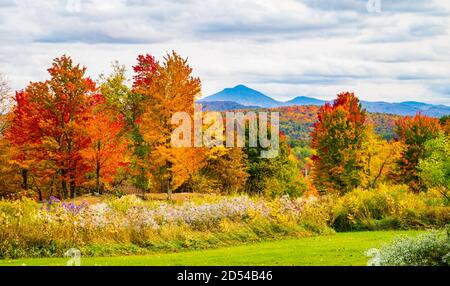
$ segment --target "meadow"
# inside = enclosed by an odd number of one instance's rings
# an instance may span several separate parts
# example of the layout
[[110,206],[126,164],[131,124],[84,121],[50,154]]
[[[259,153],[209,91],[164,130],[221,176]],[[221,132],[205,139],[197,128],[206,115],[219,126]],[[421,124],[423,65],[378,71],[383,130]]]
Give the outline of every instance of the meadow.
[[[7,259],[53,257],[63,257],[68,249],[77,248],[83,257],[107,257],[111,256],[160,254],[178,252],[195,251],[241,245],[245,251],[248,244],[300,238],[292,241],[301,245],[316,241],[319,249],[326,251],[325,246],[319,247],[320,243],[330,240],[330,256],[338,244],[351,246],[360,237],[370,242],[381,242],[384,238],[390,239],[398,232],[356,232],[361,231],[399,230],[424,230],[442,227],[450,220],[450,207],[444,205],[439,193],[428,193],[420,195],[410,194],[405,187],[382,186],[378,189],[370,191],[356,190],[343,196],[328,196],[304,198],[290,198],[286,196],[268,200],[263,197],[252,197],[245,195],[226,196],[208,195],[198,196],[179,194],[172,201],[153,199],[143,200],[134,195],[118,197],[113,196],[93,197],[87,196],[70,203],[53,197],[48,201],[40,204],[28,199],[17,201],[0,201],[0,258]],[[369,244],[361,244],[357,251],[361,251]],[[355,254],[349,253],[348,260]]]
[[[145,255],[108,257],[81,257],[81,266],[214,266],[352,266],[365,266],[370,258],[366,254],[367,250],[380,247],[385,243],[391,242],[394,237],[403,236],[416,236],[423,231],[374,231],[370,232],[360,232],[340,233],[333,235],[281,240],[208,250],[203,250]],[[35,259],[0,260],[0,266],[65,266],[68,260],[67,258],[43,258]]]

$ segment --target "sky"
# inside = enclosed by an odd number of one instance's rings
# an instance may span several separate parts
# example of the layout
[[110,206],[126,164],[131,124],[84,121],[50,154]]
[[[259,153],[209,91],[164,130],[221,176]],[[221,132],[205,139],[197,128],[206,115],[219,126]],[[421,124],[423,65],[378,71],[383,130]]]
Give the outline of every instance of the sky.
[[166,53],[174,50],[188,59],[190,65],[202,82],[202,95],[206,96],[235,85],[244,84],[279,100],[288,100],[297,96],[307,96],[330,100],[341,91],[354,91],[362,100],[395,102],[414,101],[450,105],[450,1],[446,0],[269,0],[39,0],[0,0],[0,73],[7,77],[13,89],[22,89],[31,81],[48,79],[47,70],[53,59],[65,54],[87,67],[87,74],[96,80],[100,73],[111,73],[111,63],[116,60],[130,69],[136,62],[137,55],[148,53],[161,60]]

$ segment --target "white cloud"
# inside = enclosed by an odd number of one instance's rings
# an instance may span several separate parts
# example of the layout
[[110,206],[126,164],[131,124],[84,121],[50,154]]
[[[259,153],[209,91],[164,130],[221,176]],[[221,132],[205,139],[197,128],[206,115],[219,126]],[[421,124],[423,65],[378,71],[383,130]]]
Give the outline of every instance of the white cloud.
[[450,4],[442,1],[396,1],[382,0],[382,13],[369,13],[365,8],[365,0],[326,1],[262,0],[203,1],[199,0],[175,1],[115,0],[111,1],[81,0],[81,10],[76,13],[67,8],[67,1],[0,0],[0,72],[7,74],[16,89],[24,87],[28,82],[46,79],[46,70],[53,58],[65,54],[71,55],[75,60],[88,67],[88,73],[95,78],[100,73],[109,71],[111,61],[117,60],[131,68],[138,54],[150,53],[160,58],[167,52],[174,50],[187,57],[196,75],[202,77],[203,93],[207,95],[227,87],[242,83],[258,89],[279,99],[287,99],[300,95],[329,99],[342,90],[355,90],[363,99],[392,101],[417,100],[450,105],[450,16]]

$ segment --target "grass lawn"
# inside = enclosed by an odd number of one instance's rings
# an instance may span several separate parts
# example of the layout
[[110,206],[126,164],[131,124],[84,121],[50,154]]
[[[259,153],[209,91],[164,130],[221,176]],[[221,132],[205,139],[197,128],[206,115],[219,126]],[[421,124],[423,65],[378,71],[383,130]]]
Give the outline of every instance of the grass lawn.
[[[209,250],[174,253],[166,253],[141,256],[99,257],[81,257],[81,265],[95,265],[104,266],[113,265],[146,266],[156,266],[161,265],[172,266],[217,265],[221,266],[234,265],[266,265],[270,266],[279,265],[366,265],[368,260],[364,252],[373,247],[379,247],[384,243],[390,242],[395,237],[401,235],[417,235],[421,231],[375,231],[367,232],[339,233],[335,235],[283,240]],[[0,260],[0,266],[17,265],[41,266],[54,265],[66,266],[67,258],[46,258],[42,259]]]

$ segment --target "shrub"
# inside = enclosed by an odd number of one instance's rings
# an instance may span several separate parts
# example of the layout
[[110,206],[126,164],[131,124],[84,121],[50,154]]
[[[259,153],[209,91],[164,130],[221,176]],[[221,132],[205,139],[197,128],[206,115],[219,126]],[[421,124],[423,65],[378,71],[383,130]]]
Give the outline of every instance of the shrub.
[[391,244],[383,246],[380,251],[374,249],[370,250],[368,254],[375,257],[368,263],[372,265],[399,266],[450,266],[450,235],[445,231],[432,231],[425,234],[420,235],[416,238],[408,237],[402,237],[398,238]]
[[334,196],[326,196],[320,198],[312,197],[306,200],[302,209],[299,219],[300,224],[306,229],[315,232],[313,233],[327,234],[331,234],[335,231],[330,227],[330,223],[332,216],[332,206],[334,202]]
[[411,228],[420,229],[434,227],[443,227],[450,219],[450,208],[445,206],[442,198],[431,198],[431,194],[415,194],[408,191],[408,187],[400,185],[396,186],[382,185],[377,188],[372,190],[356,189],[339,198],[335,198],[335,202],[332,207],[332,211],[331,226],[338,231],[366,230],[387,229],[407,229]]

